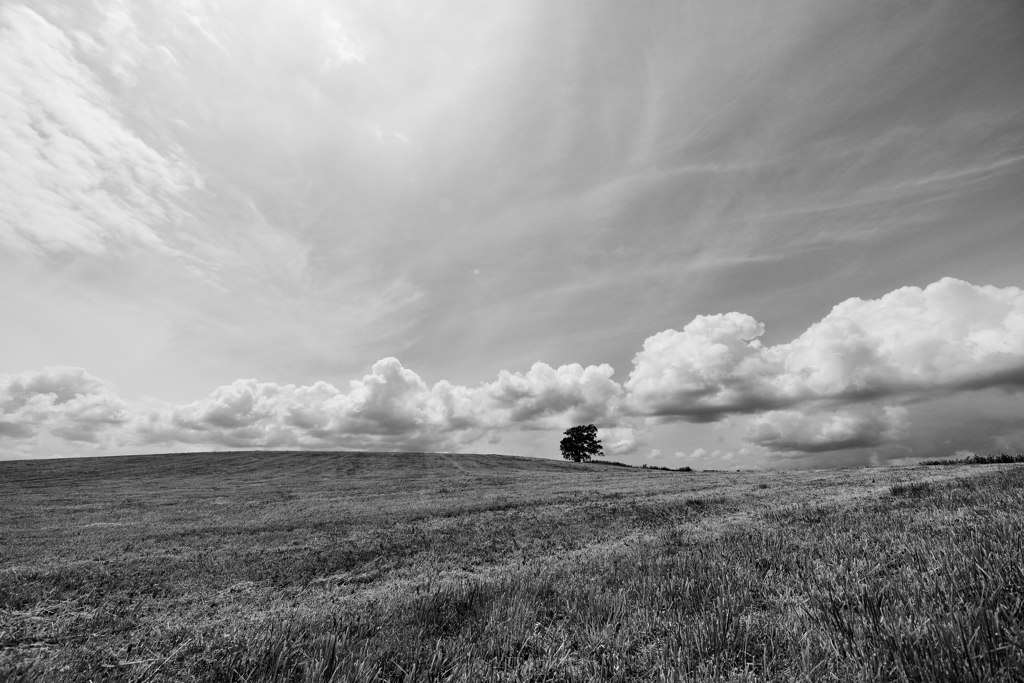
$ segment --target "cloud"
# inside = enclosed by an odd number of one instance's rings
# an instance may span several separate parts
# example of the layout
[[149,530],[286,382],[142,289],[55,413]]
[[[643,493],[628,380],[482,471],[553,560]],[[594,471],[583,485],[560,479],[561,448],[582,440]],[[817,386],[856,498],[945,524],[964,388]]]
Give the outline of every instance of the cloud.
[[346,393],[326,381],[304,386],[240,380],[218,388],[204,399],[187,404],[151,411],[137,419],[136,429],[144,441],[150,443],[211,443],[230,447],[405,448],[441,448],[453,446],[458,440],[451,432],[457,429],[457,421],[447,419],[458,409],[452,388],[441,384],[432,392],[414,371],[404,368],[395,358],[386,358],[374,364],[370,374],[352,382]]
[[804,453],[815,453],[847,449],[872,447],[897,440],[906,426],[908,415],[907,408],[900,406],[859,406],[830,412],[806,412],[795,410],[769,411],[747,420],[745,438],[750,442],[776,452],[798,451]]
[[[162,154],[129,129],[116,112],[113,101],[93,71],[77,59],[73,42],[64,32],[27,7],[10,5],[0,8],[0,100],[0,208],[0,242],[21,250],[72,250],[93,253],[103,252],[113,243],[163,245],[156,228],[173,220],[173,199],[201,182],[192,167],[173,154]],[[121,74],[129,67],[125,64],[115,65]]]
[[621,386],[612,380],[613,368],[606,364],[584,367],[575,363],[554,368],[538,361],[524,374],[501,371],[497,380],[480,388],[473,395],[483,400],[485,420],[489,422],[525,424],[541,428],[558,426],[567,420],[572,423],[602,422],[615,413],[622,391]]
[[952,278],[945,278],[924,288],[904,287],[875,300],[850,299],[836,306],[831,313],[793,342],[778,349],[784,361],[785,375],[776,383],[782,393],[794,396],[869,397],[880,395],[925,395],[967,389],[1024,386],[1024,291],[1015,287],[978,286]]
[[108,431],[126,422],[128,406],[116,395],[112,386],[79,368],[69,367],[50,367],[40,371],[0,376],[0,438],[27,439],[42,433],[48,433],[69,441],[96,443]]
[[100,21],[95,31],[91,33],[80,28],[73,33],[76,45],[90,56],[102,61],[104,65],[121,85],[132,87],[138,83],[138,69],[140,62],[148,53],[161,49],[147,44],[132,17],[132,9],[126,0],[110,0],[96,4],[102,4]]
[[[609,365],[583,367],[575,364],[555,368],[536,362],[527,373],[501,372],[497,380],[471,388],[440,381],[429,387],[416,372],[403,366],[395,357],[378,360],[361,380],[352,380],[346,392],[325,381],[305,386],[239,380],[216,389],[207,398],[187,404],[153,409],[135,419],[135,429],[145,443],[211,443],[234,447],[329,447],[397,449],[453,449],[492,433],[509,429],[537,429],[568,426],[577,422],[609,420],[621,388],[611,378],[612,370]],[[633,432],[623,429],[614,434],[623,449]]]
[[734,313],[698,317],[681,331],[667,330],[648,338],[634,360],[634,369],[625,385],[630,409],[637,414],[711,422],[732,414],[751,413],[831,402],[859,402],[892,398],[914,400],[949,392],[998,387],[1017,389],[1024,386],[1024,291],[1015,287],[977,286],[949,277],[923,288],[904,287],[875,300],[847,299],[790,343],[766,347],[758,340],[765,326],[746,314]]
[[634,453],[646,443],[646,431],[643,425],[637,420],[624,421],[625,426],[613,427],[603,427],[599,429],[599,435],[606,455],[621,456]]
[[[25,440],[43,432],[66,440],[96,442],[100,434],[117,431],[124,443],[213,445],[242,448],[268,447],[403,450],[457,450],[485,438],[496,439],[503,433],[563,429],[574,424],[597,423],[608,454],[631,454],[647,443],[648,424],[669,421],[717,422],[744,439],[737,453],[744,457],[844,452],[848,461],[858,452],[878,458],[909,457],[915,448],[968,448],[978,441],[1018,442],[1019,405],[997,399],[1008,391],[1014,399],[1024,387],[1024,290],[982,286],[947,278],[923,288],[905,287],[875,300],[847,299],[791,342],[768,347],[759,341],[766,327],[749,315],[733,313],[697,317],[681,331],[665,330],[646,339],[625,385],[615,382],[611,365],[533,365],[525,372],[500,371],[495,380],[468,387],[442,380],[431,385],[393,356],[376,361],[365,375],[342,388],[323,380],[305,386],[241,379],[219,387],[203,399],[179,405],[163,404],[128,409],[109,385],[77,368],[52,368],[40,372],[0,376],[0,436]],[[720,457],[700,447],[677,456],[697,460]],[[983,432],[967,430],[965,423],[982,419],[988,413]]]
[[732,412],[749,403],[757,389],[755,381],[763,371],[761,356],[762,347],[756,339],[764,334],[764,325],[747,314],[733,313],[699,316],[680,331],[669,329],[647,338],[641,351],[634,358],[634,367],[625,385],[629,393],[629,403],[638,413],[651,416],[670,415],[685,415],[693,419]]

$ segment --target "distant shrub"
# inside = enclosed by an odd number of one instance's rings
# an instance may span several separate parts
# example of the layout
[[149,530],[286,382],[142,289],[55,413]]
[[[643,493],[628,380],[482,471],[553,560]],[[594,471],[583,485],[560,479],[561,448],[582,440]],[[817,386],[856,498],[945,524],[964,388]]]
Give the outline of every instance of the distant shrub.
[[606,460],[600,461],[590,461],[594,464],[598,464],[611,466],[631,468],[634,466],[622,462]]
[[938,466],[959,465],[966,464],[970,465],[977,464],[1001,464],[1024,463],[1024,453],[1014,454],[1001,453],[993,455],[985,456],[974,454],[962,458],[940,459],[933,459],[922,461],[921,465]]
[[[644,469],[679,472],[693,472],[692,468],[686,466],[677,468],[673,468],[643,464],[639,469]],[[609,466],[632,468],[636,468],[636,466],[617,461],[610,461],[606,460],[598,461],[591,461],[592,464],[610,465]]]
[[691,472],[692,470],[690,467],[686,466],[678,468],[673,469],[673,468],[643,464],[641,468],[646,469],[666,471]]

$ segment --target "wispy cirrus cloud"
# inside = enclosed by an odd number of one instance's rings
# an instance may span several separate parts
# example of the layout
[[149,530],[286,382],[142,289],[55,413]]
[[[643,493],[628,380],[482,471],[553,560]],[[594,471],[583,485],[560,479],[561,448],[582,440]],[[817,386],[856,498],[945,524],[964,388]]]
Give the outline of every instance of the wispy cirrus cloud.
[[5,198],[0,207],[0,239],[10,248],[25,250],[70,250],[99,254],[114,245],[139,244],[159,248],[164,244],[160,229],[174,222],[174,201],[203,182],[194,168],[173,149],[157,150],[125,124],[106,89],[92,71],[78,59],[73,39],[39,14],[24,6],[8,5],[0,8],[0,69],[6,75],[0,85],[0,156],[0,190]]

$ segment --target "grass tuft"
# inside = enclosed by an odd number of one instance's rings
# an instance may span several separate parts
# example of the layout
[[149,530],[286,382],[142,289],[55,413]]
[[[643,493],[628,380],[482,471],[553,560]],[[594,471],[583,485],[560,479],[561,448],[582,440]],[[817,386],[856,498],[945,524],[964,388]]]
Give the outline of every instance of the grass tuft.
[[931,483],[926,481],[906,483],[901,482],[890,485],[889,491],[891,496],[916,497],[922,497],[932,492],[933,488]]

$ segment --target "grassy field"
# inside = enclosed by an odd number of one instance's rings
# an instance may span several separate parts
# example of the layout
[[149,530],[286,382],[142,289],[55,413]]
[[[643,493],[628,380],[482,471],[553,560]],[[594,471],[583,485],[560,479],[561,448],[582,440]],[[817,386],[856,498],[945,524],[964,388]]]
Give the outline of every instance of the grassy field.
[[1003,464],[797,472],[673,472],[496,456],[419,454],[235,453],[0,463],[0,680],[289,681],[889,680],[934,681],[1024,680],[1024,464]]

